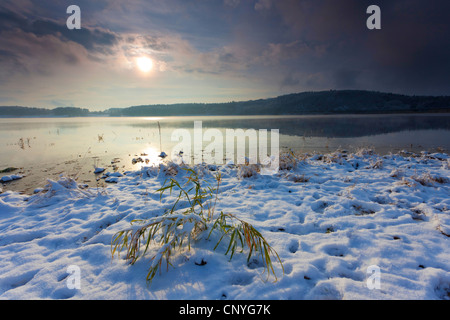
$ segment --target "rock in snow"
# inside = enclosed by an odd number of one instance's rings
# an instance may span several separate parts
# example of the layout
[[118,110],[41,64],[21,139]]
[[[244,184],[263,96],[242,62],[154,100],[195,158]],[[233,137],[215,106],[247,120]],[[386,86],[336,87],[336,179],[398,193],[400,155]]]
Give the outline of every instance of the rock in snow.
[[164,152],[162,152],[157,156],[163,159],[167,157],[167,154]]
[[104,172],[106,169],[102,167],[97,167],[96,169],[95,167],[94,173],[97,174]]
[[0,178],[0,182],[4,182],[2,183],[8,182],[19,179],[23,178],[23,177],[19,175],[14,175],[15,174],[11,175],[7,175]]

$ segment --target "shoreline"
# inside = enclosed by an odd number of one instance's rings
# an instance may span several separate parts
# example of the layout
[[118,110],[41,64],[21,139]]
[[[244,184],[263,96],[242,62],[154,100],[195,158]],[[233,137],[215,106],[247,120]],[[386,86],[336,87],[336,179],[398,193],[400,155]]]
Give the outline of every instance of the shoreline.
[[[21,166],[17,168],[10,166],[0,169],[5,170],[12,168],[16,170],[0,173],[0,187],[5,191],[12,191],[30,195],[43,188],[47,183],[47,179],[58,180],[59,176],[64,176],[75,179],[78,183],[89,187],[104,188],[111,184],[106,182],[103,174],[95,173],[96,166],[92,163],[98,163],[97,167],[104,167],[106,172],[113,173],[117,172],[121,174],[132,171],[139,171],[143,167],[149,166],[145,162],[151,160],[144,155],[140,154],[128,155],[128,156],[120,155],[90,156],[86,158],[78,158],[55,162],[26,166]],[[439,148],[435,148],[431,151],[425,151],[415,152],[404,149],[393,152],[378,153],[374,150],[370,148],[355,148],[362,150],[370,150],[371,153],[381,156],[385,156],[391,154],[407,154],[413,157],[419,157],[423,154],[438,153],[445,153],[446,151]],[[325,152],[312,151],[308,152],[301,151],[295,152],[296,156],[302,158],[309,155],[314,156],[320,155],[324,156],[339,152],[342,148],[332,151],[325,147]],[[10,176],[11,175],[22,177],[5,182],[1,181],[2,177]],[[138,158],[143,158],[144,162],[132,162]],[[282,148],[282,152],[287,152],[287,148]],[[356,153],[359,151],[356,150],[349,153]],[[164,162],[153,163],[157,165]],[[225,165],[220,163],[218,166]]]
[[399,111],[390,113],[386,112],[372,113],[316,113],[294,114],[255,114],[239,115],[235,114],[215,115],[207,115],[203,114],[193,115],[154,115],[119,116],[109,115],[98,115],[76,116],[25,116],[21,117],[0,115],[0,119],[9,119],[7,120],[16,119],[68,119],[72,120],[78,118],[82,119],[89,118],[106,118],[110,119],[137,118],[164,119],[187,118],[187,119],[194,118],[250,118],[289,118],[296,117],[300,118],[305,117],[341,117],[364,116],[411,116],[418,115],[422,116],[427,115],[431,116],[450,115],[450,110],[446,111],[439,110],[435,112],[425,111],[427,112],[399,112]]

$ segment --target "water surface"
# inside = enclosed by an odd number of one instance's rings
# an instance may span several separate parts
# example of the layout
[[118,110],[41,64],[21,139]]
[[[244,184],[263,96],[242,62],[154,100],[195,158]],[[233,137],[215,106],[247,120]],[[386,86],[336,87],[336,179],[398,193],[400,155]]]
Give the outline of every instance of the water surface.
[[[279,129],[280,137],[279,143],[282,150],[291,149],[296,152],[332,152],[339,148],[354,151],[361,147],[370,148],[381,154],[394,153],[404,149],[415,152],[426,151],[450,151],[450,114],[427,114],[413,115],[403,114],[401,115],[337,115],[315,116],[243,116],[179,117],[152,118],[142,117],[119,118],[105,117],[70,118],[0,118],[0,170],[10,167],[20,168],[12,173],[25,174],[25,178],[2,185],[4,190],[16,190],[31,193],[35,188],[44,186],[47,178],[56,178],[61,174],[76,176],[80,182],[93,186],[103,184],[93,172],[94,167],[104,166],[110,171],[117,170],[121,171],[138,169],[143,165],[159,163],[158,154],[163,150],[169,155],[178,141],[171,141],[172,133],[178,129],[186,129],[193,135],[194,121],[202,121],[203,132],[210,128],[218,129],[225,135],[225,129],[268,129]],[[146,161],[133,164],[132,160],[139,157]],[[203,147],[210,143],[204,142]]]

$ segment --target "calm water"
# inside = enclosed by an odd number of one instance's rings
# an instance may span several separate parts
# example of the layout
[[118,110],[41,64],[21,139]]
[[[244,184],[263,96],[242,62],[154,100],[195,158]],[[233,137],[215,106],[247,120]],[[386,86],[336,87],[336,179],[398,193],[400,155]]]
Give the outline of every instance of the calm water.
[[[227,128],[234,129],[280,129],[280,149],[291,149],[298,152],[313,152],[326,153],[342,148],[352,151],[362,147],[369,147],[382,154],[406,149],[413,152],[442,150],[446,152],[450,149],[450,114],[433,114],[431,115],[386,115],[292,116],[282,117],[264,116],[234,117],[181,117],[159,118],[43,118],[21,119],[0,119],[0,170],[10,167],[21,168],[13,173],[26,174],[25,178],[3,185],[3,190],[15,190],[29,192],[44,185],[48,177],[56,179],[59,174],[77,175],[79,181],[84,182],[91,186],[97,185],[96,177],[92,172],[95,166],[106,166],[111,172],[114,168],[120,171],[138,169],[146,162],[132,164],[132,159],[140,156],[150,164],[159,162],[158,154],[164,150],[168,155],[178,142],[171,141],[171,134],[178,129],[186,129],[193,135],[194,121],[202,120],[203,133],[209,128],[215,128],[224,133]],[[204,147],[210,142],[204,142]]]

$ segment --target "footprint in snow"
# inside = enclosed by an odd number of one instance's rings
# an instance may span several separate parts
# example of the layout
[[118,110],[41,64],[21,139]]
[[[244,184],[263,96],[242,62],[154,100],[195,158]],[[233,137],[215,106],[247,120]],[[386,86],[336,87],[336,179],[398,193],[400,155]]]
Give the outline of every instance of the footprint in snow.
[[329,256],[344,257],[348,252],[348,251],[347,247],[339,245],[334,245],[327,245],[322,248],[326,254],[331,255]]
[[297,252],[299,248],[299,244],[297,240],[295,239],[293,239],[289,242],[288,249],[291,253],[295,253]]
[[326,202],[319,200],[312,203],[311,204],[311,209],[316,212],[319,213],[323,213],[324,211],[330,204]]
[[25,285],[33,279],[35,275],[40,271],[38,270],[32,270],[16,276],[13,276],[0,280],[0,289],[3,289],[4,291],[8,291],[8,290],[17,288]]
[[253,280],[253,275],[249,273],[245,273],[241,272],[243,273],[235,273],[231,276],[230,281],[231,284],[234,285],[245,286],[251,284]]

